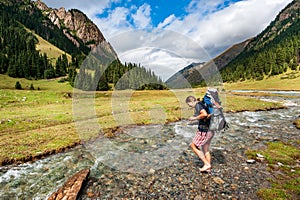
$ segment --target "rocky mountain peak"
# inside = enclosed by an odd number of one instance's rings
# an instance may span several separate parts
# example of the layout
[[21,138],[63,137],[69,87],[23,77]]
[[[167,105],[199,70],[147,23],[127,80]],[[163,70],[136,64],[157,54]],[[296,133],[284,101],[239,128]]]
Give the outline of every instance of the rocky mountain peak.
[[47,5],[40,0],[37,0],[36,3],[37,8],[39,8],[41,10],[48,10],[49,9]]
[[[58,9],[54,9],[50,8],[44,3],[40,0],[36,0],[36,6],[50,19],[52,23],[58,27],[63,30],[64,34],[78,47],[81,45],[86,45],[92,50],[96,48],[100,44],[106,43],[105,39],[103,35],[99,29],[85,14],[80,11],[76,9],[72,9],[68,11],[62,7]],[[108,43],[106,44],[111,46]]]

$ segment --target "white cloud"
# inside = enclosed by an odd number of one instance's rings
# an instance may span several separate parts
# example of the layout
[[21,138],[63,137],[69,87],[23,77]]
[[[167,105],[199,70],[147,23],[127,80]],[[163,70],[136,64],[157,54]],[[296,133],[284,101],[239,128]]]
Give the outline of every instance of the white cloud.
[[[178,18],[173,14],[170,15],[155,27],[152,26],[150,17],[151,11],[151,6],[146,3],[139,7],[119,7],[109,11],[108,17],[102,18],[97,18],[96,13],[101,14],[104,9],[110,9],[111,2],[119,0],[90,0],[86,1],[78,0],[69,1],[53,0],[44,0],[48,6],[59,7],[63,6],[67,9],[76,8],[82,11],[97,24],[99,28],[106,38],[113,46],[119,55],[124,55],[130,53],[132,56],[122,57],[123,61],[129,61],[135,57],[140,59],[133,61],[145,65],[150,65],[149,59],[151,58],[151,66],[161,66],[159,70],[164,70],[162,74],[167,74],[174,69],[177,71],[184,67],[179,60],[192,61],[205,61],[216,56],[232,45],[238,43],[255,36],[262,31],[291,0],[246,0],[234,3],[225,8],[224,0],[216,0],[212,1],[200,0],[192,0],[186,8],[187,14]],[[152,32],[148,34],[142,33],[136,29],[152,28]],[[161,29],[166,30],[172,30],[172,33],[168,32],[161,33]],[[152,51],[144,51],[148,47],[152,48]],[[152,58],[149,53],[153,53]],[[133,56],[134,52],[137,56]]]
[[214,12],[224,7],[225,6],[220,6],[224,4],[224,0],[215,0],[211,1],[203,0],[192,0],[189,4],[186,10],[189,13],[197,13],[204,16]]
[[[131,23],[127,21],[127,14],[125,14],[129,11],[125,8],[118,8],[111,12],[111,14],[106,18],[94,18],[93,21],[98,27],[103,34],[105,38],[109,41],[108,39],[111,37],[112,37],[123,32],[129,31],[134,29],[134,28]],[[98,25],[101,24],[101,26]]]
[[133,30],[131,31],[127,31],[108,39],[117,52],[119,57],[122,62],[129,62],[140,63],[141,65],[151,69],[164,80],[165,80],[182,68],[193,62],[201,62],[201,60],[207,60],[211,59],[205,51],[196,43],[192,39],[174,31],[166,30],[145,31],[141,30]]
[[[264,29],[275,17],[284,6],[291,1],[289,0],[247,0],[238,2],[220,11],[215,11],[209,15],[203,16],[203,13],[197,12],[201,8],[203,1],[193,1],[190,5],[194,3],[189,10],[191,13],[181,20],[175,20],[166,27],[172,30],[185,34],[190,37],[210,53],[213,57],[220,53],[232,45],[245,40],[256,35]],[[214,10],[212,4],[207,3],[203,5],[205,10]],[[198,9],[191,9],[196,8]]]
[[[191,0],[186,9],[189,14],[181,18],[176,18],[174,14],[167,17],[157,26],[158,30],[162,28],[172,30],[191,38],[208,51],[213,57],[230,46],[256,35],[266,27],[275,17],[283,7],[292,1],[290,0],[246,0],[231,4],[229,7],[219,10],[223,5],[224,0],[216,0],[212,1],[200,0]],[[118,7],[110,11],[110,14],[105,18],[97,18],[96,13],[102,13],[104,9],[108,9],[112,2],[118,2],[119,0],[94,0],[83,1],[81,0],[63,1],[59,0],[44,0],[45,3],[51,7],[65,7],[66,9],[75,8],[82,10],[85,13],[94,21],[107,39],[125,31],[129,31],[134,29],[151,28],[151,19],[150,17],[151,9],[150,5],[146,3],[138,8],[134,7],[128,8],[122,7]],[[127,20],[132,19],[134,23]]]
[[143,66],[152,70],[156,74],[161,77],[164,81],[166,80],[172,75],[178,71],[178,67],[182,68],[194,62],[199,62],[199,60],[193,59],[189,59],[182,57],[178,55],[173,52],[170,52],[165,49],[161,49],[151,48],[147,47],[149,48],[140,48],[125,52],[125,53],[119,55],[119,56],[121,60],[126,60],[135,63],[141,63],[142,60],[142,66]]
[[158,24],[157,28],[160,29],[161,29],[169,25],[176,20],[176,16],[173,14],[171,15],[165,19],[164,20],[164,21]]
[[151,9],[150,5],[146,4],[144,4],[138,8],[135,15],[134,13],[132,16],[132,19],[133,17],[135,27],[139,29],[142,29],[151,27],[151,19],[150,15]]

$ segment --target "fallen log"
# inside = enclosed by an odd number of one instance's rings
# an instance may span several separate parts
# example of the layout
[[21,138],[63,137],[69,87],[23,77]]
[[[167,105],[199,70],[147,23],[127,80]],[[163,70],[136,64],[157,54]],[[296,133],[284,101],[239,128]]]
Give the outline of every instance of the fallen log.
[[88,169],[83,169],[75,174],[65,182],[63,186],[51,195],[48,199],[49,200],[76,200],[81,189],[89,174],[90,170]]

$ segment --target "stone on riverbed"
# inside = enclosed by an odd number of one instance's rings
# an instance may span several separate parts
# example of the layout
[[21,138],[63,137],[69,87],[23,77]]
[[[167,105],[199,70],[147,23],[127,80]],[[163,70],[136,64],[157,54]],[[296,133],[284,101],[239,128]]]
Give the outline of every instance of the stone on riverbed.
[[49,200],[58,200],[62,199],[69,200],[76,200],[80,190],[81,190],[82,187],[84,182],[85,182],[90,171],[89,169],[84,169],[80,171],[67,180],[67,182],[57,191],[52,194],[48,199]]
[[250,159],[246,161],[248,164],[254,164],[256,161],[257,160],[251,159]]

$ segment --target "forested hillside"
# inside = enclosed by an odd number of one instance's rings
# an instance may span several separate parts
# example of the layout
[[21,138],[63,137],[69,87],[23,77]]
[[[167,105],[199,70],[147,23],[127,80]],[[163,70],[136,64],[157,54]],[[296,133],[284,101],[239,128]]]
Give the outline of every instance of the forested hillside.
[[[76,43],[66,36],[63,31],[51,22],[51,20],[38,9],[33,1],[27,0],[0,0],[0,73],[16,78],[39,79],[48,79],[58,77],[67,76],[63,81],[69,81],[71,85],[80,89],[87,90],[95,89],[100,90],[108,90],[117,83],[116,89],[161,89],[165,88],[162,81],[151,70],[147,70],[143,67],[136,64],[123,64],[117,59],[115,55],[105,55],[109,53],[115,53],[104,47],[98,46],[94,48],[92,53],[88,45],[82,42],[80,38],[77,38]],[[37,34],[55,46],[72,56],[72,62],[68,61],[66,54],[61,55],[54,63],[49,59],[46,53],[42,53],[37,50],[38,39],[33,33]],[[85,60],[88,54],[92,54],[98,65],[93,65],[92,69],[84,67],[84,62],[92,62],[89,59]],[[148,84],[141,86],[138,80],[143,80],[149,83],[160,83],[158,84]],[[84,14],[77,10],[81,18],[84,18]],[[79,40],[82,44],[77,46]],[[87,20],[90,26],[91,22]],[[103,37],[100,32],[99,36]],[[132,73],[126,74],[128,72]]]
[[[298,0],[288,5],[265,30],[250,42],[244,51],[227,65],[221,72],[222,77],[224,82],[232,82],[241,81],[249,79],[261,80],[266,77],[272,76],[284,73],[289,69],[294,70],[299,70],[298,64],[299,66],[300,34],[300,1]],[[294,78],[293,73],[287,78]]]
[[[7,74],[12,77],[40,79],[45,78],[52,78],[58,76],[65,75],[65,73],[62,74],[61,71],[66,71],[65,65],[68,65],[66,59],[66,55],[60,58],[56,66],[56,70],[54,68],[48,58],[46,54],[41,55],[36,49],[36,45],[38,41],[36,37],[31,33],[25,30],[24,26],[15,19],[11,13],[7,10],[1,10],[0,21],[0,74]],[[57,75],[55,71],[57,71]]]
[[81,51],[58,29],[54,26],[43,16],[41,12],[37,9],[28,1],[1,1],[0,30],[0,74],[6,74],[12,77],[35,79],[52,78],[66,75],[69,64],[66,55],[62,55],[56,62],[54,67],[46,54],[42,54],[36,50],[36,46],[39,40],[32,33],[26,30],[26,28],[33,31],[65,51],[75,56],[81,54]]
[[70,80],[71,85],[77,88],[88,91],[98,90],[103,91],[110,90],[112,85],[115,89],[119,90],[130,89],[136,89],[140,90],[149,89],[147,90],[157,89],[159,90],[166,89],[165,85],[162,80],[158,77],[150,70],[148,70],[143,67],[139,65],[130,63],[126,64],[122,64],[118,59],[114,61],[108,66],[106,67],[99,63],[99,60],[89,58],[81,65],[80,70],[77,75],[77,70],[74,68],[71,69],[69,74]]

